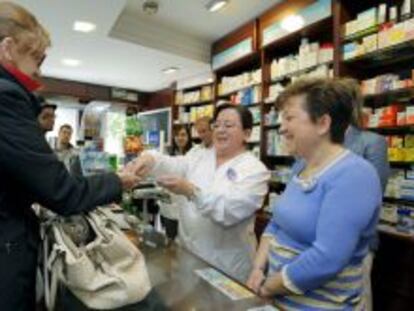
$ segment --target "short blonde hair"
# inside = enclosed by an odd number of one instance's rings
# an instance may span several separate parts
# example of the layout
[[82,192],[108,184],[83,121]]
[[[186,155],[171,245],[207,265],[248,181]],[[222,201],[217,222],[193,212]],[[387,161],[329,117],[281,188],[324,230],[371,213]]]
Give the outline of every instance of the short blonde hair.
[[211,118],[207,116],[204,116],[199,118],[195,121],[195,125],[196,127],[202,124],[207,124],[209,127],[211,124],[212,120]]
[[0,2],[0,42],[7,37],[13,38],[18,43],[20,52],[37,53],[43,53],[44,50],[51,45],[50,36],[48,32],[28,10],[16,4],[9,2]]

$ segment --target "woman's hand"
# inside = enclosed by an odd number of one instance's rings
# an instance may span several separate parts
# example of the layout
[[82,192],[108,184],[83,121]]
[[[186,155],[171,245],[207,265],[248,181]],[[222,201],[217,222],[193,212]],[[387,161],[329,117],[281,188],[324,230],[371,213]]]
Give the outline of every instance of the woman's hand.
[[128,172],[134,174],[142,179],[145,179],[146,177],[150,172],[154,166],[155,164],[155,160],[153,156],[147,153],[145,153],[141,155],[136,159],[128,163],[123,170],[124,172]]
[[283,282],[283,278],[281,273],[277,273],[267,278],[263,285],[261,286],[259,291],[259,295],[266,298],[270,298],[276,295],[283,295],[292,294],[288,289],[284,287]]
[[248,287],[256,293],[259,293],[260,288],[262,284],[265,279],[265,276],[263,270],[258,268],[253,268],[253,269],[248,279],[246,284],[247,286]]
[[185,179],[180,177],[174,176],[164,176],[157,179],[157,183],[161,186],[174,193],[179,195],[183,195],[189,198],[194,194],[195,187],[192,183]]
[[133,189],[135,187],[141,182],[141,178],[138,176],[130,172],[122,170],[117,173],[117,175],[121,181],[122,189],[127,190]]

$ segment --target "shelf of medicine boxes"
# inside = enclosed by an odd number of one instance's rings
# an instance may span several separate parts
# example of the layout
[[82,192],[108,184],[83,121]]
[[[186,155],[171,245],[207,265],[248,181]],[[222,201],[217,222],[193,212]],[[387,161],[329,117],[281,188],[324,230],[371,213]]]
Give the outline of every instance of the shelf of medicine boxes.
[[414,97],[414,87],[410,87],[406,88],[402,88],[390,90],[375,94],[368,94],[364,95],[364,101],[365,105],[370,106],[374,106],[376,107],[389,104],[394,101],[397,100],[401,103],[405,102],[409,102],[410,99]]
[[[218,94],[218,98],[221,99],[226,99],[232,95],[233,95],[241,91],[248,90],[246,89],[252,88],[256,86],[261,86],[262,83],[260,82],[256,83],[253,83],[242,87],[237,89],[233,90],[220,94]],[[260,103],[253,103],[248,106],[252,105]]]
[[414,244],[414,233],[408,233],[402,232],[397,230],[395,226],[390,225],[386,224],[379,224],[377,227],[378,232],[384,234],[392,236],[409,242],[413,242]]
[[383,198],[383,202],[386,203],[396,204],[401,205],[405,205],[414,207],[414,200],[405,199],[401,198],[396,198],[384,196]]
[[362,39],[367,36],[377,33],[379,32],[380,26],[378,25],[374,25],[374,26],[367,28],[363,30],[359,31],[347,36],[342,38],[342,43],[349,43],[353,41],[358,41]]
[[285,81],[292,78],[299,77],[302,75],[306,74],[318,68],[318,67],[326,65],[331,66],[333,65],[333,61],[328,61],[330,62],[326,62],[322,63],[295,71],[292,72],[272,79],[270,83],[271,84],[273,84]]
[[406,125],[404,126],[393,126],[381,127],[371,128],[367,128],[367,130],[381,134],[388,135],[396,135],[400,134],[413,133],[414,131],[414,125]]
[[384,67],[396,64],[410,61],[414,61],[414,40],[410,40],[387,47],[370,52],[362,55],[347,59],[343,60],[343,63],[352,67],[358,67],[358,69],[369,69],[379,67]]
[[280,128],[280,124],[277,124],[273,125],[266,125],[264,126],[264,130],[273,130],[278,129]]
[[406,161],[390,161],[389,163],[391,168],[400,169],[413,169],[414,167],[414,162],[410,161],[404,162]]
[[200,106],[212,104],[214,103],[214,100],[212,99],[207,99],[209,100],[197,101],[198,102],[184,103],[178,104],[175,106],[180,107],[185,107]]

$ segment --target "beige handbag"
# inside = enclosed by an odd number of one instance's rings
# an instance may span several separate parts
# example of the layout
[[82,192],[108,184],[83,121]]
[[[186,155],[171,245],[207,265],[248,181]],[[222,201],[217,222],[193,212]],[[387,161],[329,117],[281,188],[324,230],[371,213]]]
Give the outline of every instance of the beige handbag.
[[[147,295],[151,288],[144,258],[141,252],[134,246],[120,229],[111,216],[111,212],[103,208],[99,208],[87,214],[86,218],[95,234],[94,240],[82,247],[77,246],[63,228],[62,221],[53,221],[50,227],[53,244],[52,248],[45,264],[45,275],[50,274],[50,280],[46,277],[46,284],[45,299],[48,310],[54,310],[57,285],[61,281],[71,292],[89,308],[106,310],[120,307],[141,301]],[[44,253],[48,255],[48,239],[45,239]]]

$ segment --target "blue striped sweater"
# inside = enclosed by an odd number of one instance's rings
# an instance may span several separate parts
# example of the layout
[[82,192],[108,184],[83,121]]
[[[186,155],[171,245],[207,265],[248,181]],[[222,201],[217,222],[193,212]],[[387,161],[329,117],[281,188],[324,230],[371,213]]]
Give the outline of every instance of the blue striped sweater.
[[[362,261],[368,250],[368,246],[375,233],[381,201],[381,188],[378,176],[374,168],[367,162],[353,153],[347,152],[330,167],[315,178],[316,182],[305,187],[302,181],[295,174],[278,203],[273,208],[273,216],[265,231],[265,235],[272,236],[269,254],[269,273],[282,272],[284,279],[297,294],[276,298],[287,310],[353,310],[360,300],[362,289]],[[301,167],[297,166],[299,172]]]

